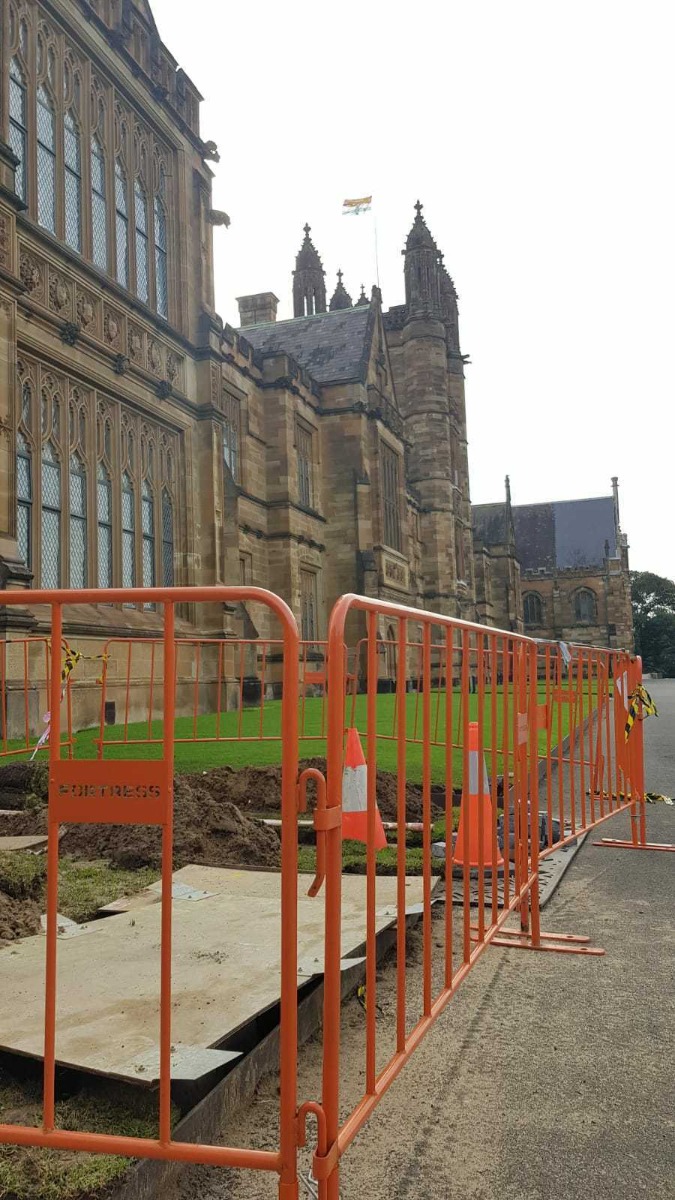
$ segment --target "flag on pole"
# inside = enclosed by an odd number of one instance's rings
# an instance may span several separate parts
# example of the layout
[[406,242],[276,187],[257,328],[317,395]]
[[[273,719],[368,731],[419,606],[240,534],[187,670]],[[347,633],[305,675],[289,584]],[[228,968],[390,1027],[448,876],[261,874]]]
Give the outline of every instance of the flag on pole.
[[347,199],[343,201],[342,215],[359,215],[370,210],[372,206],[372,196],[353,199]]

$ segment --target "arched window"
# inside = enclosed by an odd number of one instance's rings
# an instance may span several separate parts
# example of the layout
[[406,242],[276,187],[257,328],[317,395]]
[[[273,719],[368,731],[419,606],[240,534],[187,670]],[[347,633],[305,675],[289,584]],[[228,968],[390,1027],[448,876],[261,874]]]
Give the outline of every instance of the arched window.
[[38,223],[52,233],[56,233],[56,152],[55,119],[52,101],[45,87],[41,85],[37,92],[37,177]]
[[580,589],[575,593],[574,600],[574,615],[576,623],[585,624],[593,624],[596,620],[596,598],[594,593],[588,589]]
[[97,522],[98,544],[98,587],[103,588],[108,588],[112,586],[113,567],[112,548],[112,489],[110,476],[103,463],[99,463],[97,474]]
[[17,59],[13,58],[10,65],[9,92],[9,141],[11,149],[19,160],[15,173],[15,192],[24,202],[26,198],[27,119],[27,88],[21,67]]
[[135,201],[135,239],[136,261],[136,294],[146,305],[149,301],[149,269],[148,246],[148,216],[146,195],[138,178],[135,183],[134,195]]
[[142,549],[143,587],[154,587],[156,583],[155,548],[154,494],[151,485],[146,478],[142,486]]
[[542,627],[543,622],[543,606],[541,598],[537,593],[527,593],[523,599],[524,622],[526,626]]
[[[167,230],[166,213],[162,199],[157,194],[154,204],[155,273],[156,303],[157,313],[168,320],[168,280],[167,257]],[[163,190],[163,176],[161,186]]]
[[19,556],[30,569],[32,556],[32,541],[31,537],[32,517],[32,464],[30,447],[26,438],[20,431],[17,436],[17,541]]
[[116,241],[116,276],[119,283],[128,288],[129,281],[129,254],[128,213],[127,181],[125,172],[121,162],[117,160],[115,168]]
[[162,494],[162,554],[163,586],[168,587],[173,586],[175,578],[174,565],[174,527],[173,504],[169,491],[165,488]]
[[136,523],[135,516],[135,499],[133,482],[128,472],[125,472],[122,478],[122,587],[135,587],[136,581],[135,548]]
[[43,444],[41,482],[42,490],[41,533],[41,588],[58,588],[61,583],[61,467],[53,443],[49,441]]
[[92,209],[92,258],[95,265],[103,270],[107,270],[108,265],[107,246],[107,212],[106,189],[106,167],[103,147],[98,137],[94,135],[91,142]]
[[82,180],[81,157],[81,141],[79,128],[72,113],[68,111],[65,115],[64,122],[65,203],[65,242],[79,253],[82,248],[82,222],[81,215],[82,203],[81,194]]
[[72,453],[70,459],[69,489],[70,507],[70,586],[76,588],[85,588],[87,584],[87,523],[86,476],[84,463],[78,453]]

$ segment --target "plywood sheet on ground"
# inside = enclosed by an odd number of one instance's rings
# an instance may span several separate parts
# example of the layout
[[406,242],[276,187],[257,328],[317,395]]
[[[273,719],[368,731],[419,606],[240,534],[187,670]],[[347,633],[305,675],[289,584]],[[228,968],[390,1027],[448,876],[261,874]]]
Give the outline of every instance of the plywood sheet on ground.
[[[279,874],[190,866],[176,873],[175,881],[212,894],[196,902],[185,898],[173,900],[173,1006],[172,1043],[178,1047],[217,1047],[228,1037],[236,1050],[236,1032],[279,1000],[280,948],[280,878]],[[138,1062],[148,1063],[157,1051],[159,1028],[159,966],[161,906],[157,903],[127,913],[102,919],[85,926],[80,936],[58,942],[57,1061],[86,1070],[147,1082],[138,1072]],[[38,935],[0,949],[0,1047],[39,1058],[43,1051],[43,1005],[45,938]],[[312,877],[300,876],[298,890],[298,959],[305,973],[297,978],[299,985],[323,970],[324,920],[323,890],[315,900],[305,895]],[[365,876],[343,876],[342,955],[347,959],[365,940]],[[392,924],[396,916],[396,878],[377,879],[377,930]],[[406,879],[406,901],[411,907],[422,900],[422,878]]]

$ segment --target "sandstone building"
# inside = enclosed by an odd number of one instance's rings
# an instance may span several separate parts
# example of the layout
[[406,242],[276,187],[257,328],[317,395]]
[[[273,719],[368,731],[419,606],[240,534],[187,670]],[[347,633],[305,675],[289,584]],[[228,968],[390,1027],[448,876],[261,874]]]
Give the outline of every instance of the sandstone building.
[[[469,489],[463,355],[460,350],[457,293],[418,203],[404,250],[405,304],[384,311],[378,289],[352,302],[340,274],[332,297],[307,225],[293,275],[293,320],[276,321],[277,299],[271,292],[240,298],[241,329],[225,327],[215,311],[212,231],[229,220],[211,207],[211,162],[218,152],[199,132],[200,94],[161,41],[147,0],[3,0],[0,142],[0,575],[5,588],[254,583],[276,592],[292,604],[307,642],[322,640],[330,607],[340,593],[355,590],[454,615],[522,628],[520,566],[529,584],[536,552],[513,542],[513,512],[507,503],[499,537],[486,531],[478,509],[479,541],[474,541]],[[613,643],[630,638],[629,613],[607,615],[626,593],[626,545],[609,537],[609,553],[578,580],[598,595],[592,634]],[[151,635],[160,619],[151,609],[100,605],[65,611],[67,631],[90,649],[110,636]],[[182,629],[216,637],[271,635],[266,612],[215,607],[184,611]],[[543,631],[574,635],[557,561],[548,551],[539,588]],[[16,609],[0,615],[7,637],[43,628],[41,612]]]

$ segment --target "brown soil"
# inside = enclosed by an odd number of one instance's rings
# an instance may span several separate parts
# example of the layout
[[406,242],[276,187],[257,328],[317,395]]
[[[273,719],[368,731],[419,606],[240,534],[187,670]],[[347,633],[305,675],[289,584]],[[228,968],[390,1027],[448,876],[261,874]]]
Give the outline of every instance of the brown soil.
[[[225,766],[205,772],[201,778],[213,796],[221,802],[228,801],[248,812],[270,814],[279,812],[281,807],[281,769],[277,766],[241,768],[236,769]],[[397,776],[391,773],[378,771],[377,786],[377,802],[382,819],[386,821],[397,820]],[[408,821],[419,821],[422,816],[422,785],[408,782],[406,789],[406,811]],[[445,803],[444,789],[433,787],[432,792],[432,808],[435,814],[443,812]],[[326,773],[326,762],[324,758],[316,757],[300,761],[300,770],[312,767]],[[309,811],[313,810],[315,803],[314,783],[310,782],[307,791]]]
[[[213,795],[201,776],[176,776],[174,791],[174,864],[177,869],[189,863],[217,866],[237,866],[280,867],[280,841],[276,832],[242,812],[236,805]],[[86,859],[105,858],[116,866],[132,869],[144,866],[161,866],[161,831],[158,827],[138,826],[77,825],[67,828],[61,843],[61,852]]]
[[40,919],[42,908],[35,900],[28,898],[18,900],[0,891],[0,945],[18,938],[38,933],[40,929]]

